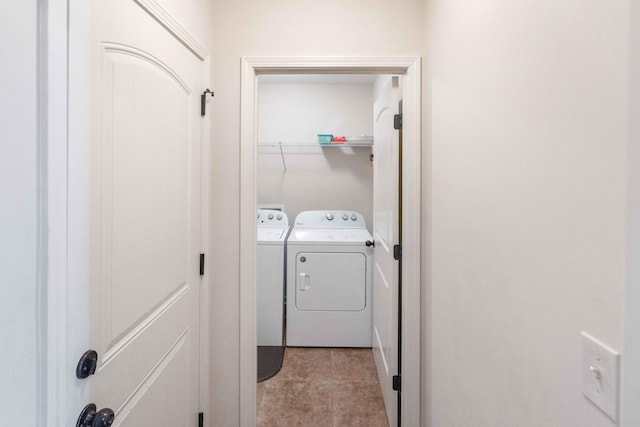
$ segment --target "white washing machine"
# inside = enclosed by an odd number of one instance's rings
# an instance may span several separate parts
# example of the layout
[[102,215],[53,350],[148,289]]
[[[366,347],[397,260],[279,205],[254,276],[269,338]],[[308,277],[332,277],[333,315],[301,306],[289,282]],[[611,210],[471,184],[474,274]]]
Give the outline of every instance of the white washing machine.
[[283,341],[285,259],[285,244],[289,226],[287,215],[283,212],[275,210],[259,209],[257,217],[256,289],[257,303],[257,346],[283,346]]
[[365,242],[373,240],[360,213],[349,211],[305,211],[298,215],[287,242],[287,313],[286,346],[331,347],[371,347],[372,339],[372,250]]

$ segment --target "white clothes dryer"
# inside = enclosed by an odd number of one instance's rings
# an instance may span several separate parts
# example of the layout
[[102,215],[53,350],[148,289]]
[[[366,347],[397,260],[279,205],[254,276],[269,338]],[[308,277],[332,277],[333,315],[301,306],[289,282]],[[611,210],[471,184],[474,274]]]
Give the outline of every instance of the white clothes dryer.
[[349,211],[305,211],[297,215],[294,226],[287,241],[287,311],[286,346],[329,347],[372,347],[372,248],[366,245],[372,238],[360,213]]
[[285,259],[285,244],[289,226],[287,214],[276,210],[260,209],[257,216],[256,290],[257,304],[257,346],[283,346],[283,341]]

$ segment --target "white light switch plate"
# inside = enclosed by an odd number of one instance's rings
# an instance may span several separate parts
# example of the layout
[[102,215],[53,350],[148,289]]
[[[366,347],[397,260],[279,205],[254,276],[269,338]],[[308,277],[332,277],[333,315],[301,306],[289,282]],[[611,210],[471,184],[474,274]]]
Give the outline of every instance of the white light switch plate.
[[620,355],[616,352],[582,331],[581,335],[582,347],[582,362],[581,366],[582,388],[582,393],[611,418],[616,422],[618,415],[619,381],[619,375]]

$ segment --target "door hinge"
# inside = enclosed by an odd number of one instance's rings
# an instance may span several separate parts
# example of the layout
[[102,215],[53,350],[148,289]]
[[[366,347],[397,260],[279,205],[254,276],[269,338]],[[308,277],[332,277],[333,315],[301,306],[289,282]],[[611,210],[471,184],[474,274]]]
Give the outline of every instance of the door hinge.
[[401,376],[397,375],[394,375],[392,379],[392,387],[394,391],[401,391]]
[[400,245],[394,245],[393,248],[393,255],[395,260],[400,261],[402,257],[402,246]]
[[198,417],[199,421],[199,427],[204,427],[204,413],[202,412],[200,412]]
[[199,272],[200,276],[202,276],[204,275],[205,267],[205,254],[201,253],[200,256]]
[[394,117],[394,129],[397,130],[401,130],[402,128],[402,114],[395,114]]
[[206,113],[206,98],[207,94],[210,94],[213,98],[214,94],[215,93],[210,90],[210,89],[206,89],[201,95],[201,116],[204,117]]

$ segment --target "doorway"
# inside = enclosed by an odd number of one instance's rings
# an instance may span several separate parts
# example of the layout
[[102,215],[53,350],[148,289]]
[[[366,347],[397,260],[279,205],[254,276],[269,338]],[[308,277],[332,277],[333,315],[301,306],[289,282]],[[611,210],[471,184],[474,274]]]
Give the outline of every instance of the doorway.
[[254,425],[256,417],[256,394],[255,390],[256,370],[256,289],[255,285],[256,245],[255,217],[257,194],[256,173],[257,144],[257,87],[259,74],[401,74],[404,80],[402,92],[404,116],[403,139],[404,158],[402,179],[405,184],[402,205],[403,241],[404,251],[402,274],[404,286],[402,295],[403,325],[401,354],[404,380],[401,391],[403,396],[402,425],[419,425],[420,379],[420,306],[420,121],[420,58],[326,59],[248,59],[243,59],[241,123],[241,250],[241,307],[240,330],[241,335],[240,386],[241,425]]
[[[258,350],[257,425],[272,425],[283,420],[312,425],[342,425],[345,419],[365,425],[387,426],[385,419],[397,420],[396,396],[391,380],[378,381],[374,354],[394,354],[393,360],[383,364],[384,376],[390,370],[397,374],[397,334],[387,334],[393,327],[380,328],[375,321],[372,329],[372,314],[384,319],[384,310],[398,302],[380,303],[385,296],[381,289],[389,289],[388,294],[397,295],[397,280],[384,287],[373,281],[374,261],[384,245],[366,246],[374,240],[374,175],[385,172],[388,168],[374,166],[373,154],[386,166],[385,155],[377,150],[386,146],[374,133],[374,103],[393,76],[373,74],[271,74],[258,76],[257,215],[257,338]],[[279,217],[291,228],[283,263],[284,239],[279,233],[274,243],[272,235]],[[388,140],[395,139],[394,149],[398,149],[399,131],[392,128],[393,118],[383,116],[390,129]],[[398,222],[398,215],[378,215],[378,223],[384,216]],[[378,292],[376,314],[372,302],[375,288]],[[393,189],[378,182],[379,191]],[[399,200],[398,191],[392,191],[396,206]],[[278,211],[262,210],[266,207],[279,207]],[[283,311],[288,321],[283,331]],[[399,174],[396,160],[395,183]]]

